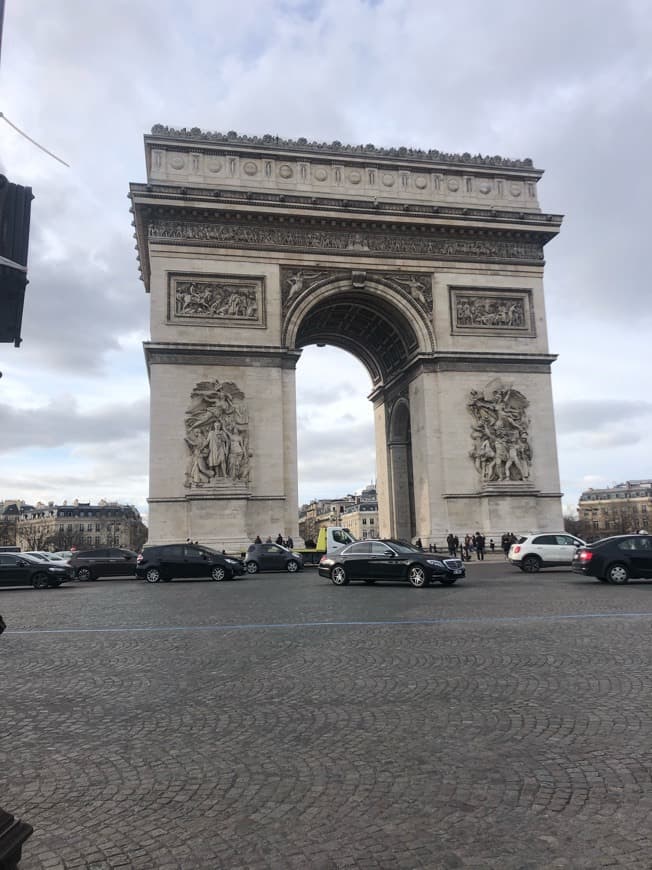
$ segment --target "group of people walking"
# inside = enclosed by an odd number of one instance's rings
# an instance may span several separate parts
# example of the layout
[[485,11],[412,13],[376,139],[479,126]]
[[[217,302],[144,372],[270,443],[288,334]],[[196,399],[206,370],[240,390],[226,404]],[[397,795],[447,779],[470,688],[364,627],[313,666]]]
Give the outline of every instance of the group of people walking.
[[[451,533],[446,537],[449,555],[456,557],[458,556],[463,561],[470,561],[474,552],[478,560],[484,560],[486,548],[486,538],[481,532],[477,531],[472,535],[468,532],[461,541],[458,536]],[[495,543],[492,537],[489,542],[489,548],[492,553],[495,551]]]
[[[276,538],[274,542],[271,536],[269,536],[265,539],[264,543],[275,543],[278,545],[283,546],[289,549],[293,549],[294,543],[292,537],[288,536],[285,540],[280,532]],[[254,541],[255,544],[262,544],[263,540],[261,539],[260,535],[257,535]]]

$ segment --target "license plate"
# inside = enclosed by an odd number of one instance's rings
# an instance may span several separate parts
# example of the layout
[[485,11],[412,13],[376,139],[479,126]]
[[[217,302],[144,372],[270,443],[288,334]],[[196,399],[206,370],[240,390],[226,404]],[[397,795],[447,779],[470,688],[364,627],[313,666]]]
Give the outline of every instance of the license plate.
[[453,573],[456,575],[461,575],[463,572],[463,570],[461,569],[455,569]]

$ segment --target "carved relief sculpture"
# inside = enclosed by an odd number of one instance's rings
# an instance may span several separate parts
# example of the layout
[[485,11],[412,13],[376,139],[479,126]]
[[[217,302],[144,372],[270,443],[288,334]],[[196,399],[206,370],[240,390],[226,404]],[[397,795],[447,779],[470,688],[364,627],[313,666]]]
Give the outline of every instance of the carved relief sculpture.
[[212,320],[231,322],[244,321],[247,325],[261,324],[263,320],[263,279],[242,279],[229,276],[217,276],[205,279],[196,276],[170,275],[169,319]]
[[215,244],[224,247],[252,248],[256,249],[267,248],[316,249],[328,252],[350,252],[410,255],[429,258],[433,256],[473,259],[513,259],[540,262],[544,259],[541,242],[505,239],[495,237],[479,238],[461,238],[443,235],[397,235],[381,232],[353,233],[347,230],[316,230],[298,227],[292,229],[251,225],[242,226],[223,223],[206,223],[163,220],[153,220],[148,226],[148,238],[158,241],[172,240]]
[[188,453],[188,462],[185,476],[184,487],[191,489],[213,486],[226,483],[248,483],[250,474],[249,421],[243,394],[233,382],[201,381],[192,390],[190,404],[185,416],[185,441]]
[[483,483],[518,481],[528,481],[533,456],[529,436],[530,421],[526,412],[529,402],[522,394],[498,379],[494,379],[483,391],[471,390],[467,406],[473,418],[471,433],[473,445],[470,455]]
[[453,327],[456,331],[503,331],[533,334],[530,300],[529,291],[516,291],[510,292],[490,291],[478,292],[451,287],[451,312]]

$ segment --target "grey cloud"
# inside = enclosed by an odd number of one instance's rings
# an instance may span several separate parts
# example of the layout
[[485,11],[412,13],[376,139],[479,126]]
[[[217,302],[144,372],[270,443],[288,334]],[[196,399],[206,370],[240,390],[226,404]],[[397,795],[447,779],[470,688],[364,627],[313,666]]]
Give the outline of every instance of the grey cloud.
[[6,404],[0,404],[0,452],[32,447],[59,447],[72,444],[86,444],[114,442],[132,437],[136,433],[146,433],[148,429],[148,403],[142,399],[129,403],[107,405],[96,411],[83,413],[72,400],[67,406],[55,401],[37,409],[18,409]]
[[593,432],[604,429],[613,425],[635,420],[652,414],[652,402],[647,402],[622,399],[588,399],[556,403],[555,408],[557,427],[560,434],[569,434],[581,432]]

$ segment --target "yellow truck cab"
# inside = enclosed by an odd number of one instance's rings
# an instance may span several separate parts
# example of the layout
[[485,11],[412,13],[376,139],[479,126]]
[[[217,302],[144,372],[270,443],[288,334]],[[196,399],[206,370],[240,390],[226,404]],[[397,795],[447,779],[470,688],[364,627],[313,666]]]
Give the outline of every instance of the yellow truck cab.
[[303,555],[304,560],[304,564],[318,564],[322,556],[326,553],[332,554],[341,550],[350,543],[354,543],[357,539],[346,528],[337,526],[330,526],[320,528],[317,541],[315,548],[307,548],[299,549],[295,548],[295,551]]

